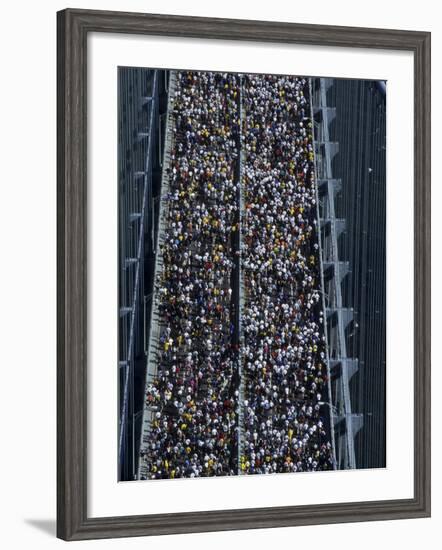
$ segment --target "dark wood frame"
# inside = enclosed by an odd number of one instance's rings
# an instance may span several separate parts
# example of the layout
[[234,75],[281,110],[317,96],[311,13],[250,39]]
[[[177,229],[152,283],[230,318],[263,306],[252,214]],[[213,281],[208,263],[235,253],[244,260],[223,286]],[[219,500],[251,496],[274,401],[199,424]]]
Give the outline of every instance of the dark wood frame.
[[[58,152],[57,157],[57,314],[58,320],[57,351],[57,536],[66,540],[72,540],[228,530],[423,517],[430,516],[430,33],[423,32],[191,17],[68,9],[57,13],[58,84],[57,95]],[[260,508],[232,510],[94,518],[87,517],[87,265],[87,126],[87,34],[92,31],[120,33],[305,44],[412,51],[414,55],[414,249],[415,257],[414,280],[414,370],[414,498],[401,500]]]

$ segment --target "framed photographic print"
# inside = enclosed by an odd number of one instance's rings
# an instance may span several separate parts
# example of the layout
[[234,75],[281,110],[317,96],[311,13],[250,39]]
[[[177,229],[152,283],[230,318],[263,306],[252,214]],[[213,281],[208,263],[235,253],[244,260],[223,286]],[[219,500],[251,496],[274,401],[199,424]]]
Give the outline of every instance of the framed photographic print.
[[111,12],[69,9],[58,13],[58,537],[73,540],[421,517],[430,515],[430,34],[423,32]]

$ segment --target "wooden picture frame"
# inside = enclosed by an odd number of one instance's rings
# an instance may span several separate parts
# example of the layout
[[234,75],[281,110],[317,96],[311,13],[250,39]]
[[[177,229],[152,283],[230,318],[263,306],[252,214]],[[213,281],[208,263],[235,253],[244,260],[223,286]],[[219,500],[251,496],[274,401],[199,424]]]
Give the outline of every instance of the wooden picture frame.
[[[57,14],[58,79],[57,192],[57,312],[58,322],[57,345],[57,536],[65,540],[73,540],[260,528],[406,518],[429,517],[430,511],[430,33],[423,32],[191,17],[67,9]],[[377,501],[164,514],[93,518],[87,516],[87,207],[87,37],[90,32],[118,33],[288,43],[411,51],[414,57],[414,324],[414,499]]]

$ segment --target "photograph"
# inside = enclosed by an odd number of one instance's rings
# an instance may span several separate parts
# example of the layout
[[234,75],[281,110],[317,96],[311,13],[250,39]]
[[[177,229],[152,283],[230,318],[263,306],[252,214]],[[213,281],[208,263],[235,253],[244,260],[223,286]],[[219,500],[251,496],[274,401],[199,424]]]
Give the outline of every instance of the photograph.
[[118,71],[118,271],[118,356],[114,366],[119,388],[118,481],[150,480],[386,468],[386,81],[305,76],[119,66]]
[[245,10],[219,16],[153,13],[69,8],[57,11],[57,536],[63,540],[102,539],[294,527],[334,529],[337,524],[430,518],[431,510],[431,206],[438,202],[431,198],[431,31],[410,17],[407,27],[392,28],[369,18],[356,24],[331,17],[327,24],[300,21],[285,15],[251,19]]
[[330,550],[433,550],[442,547],[442,437],[433,434],[442,424],[442,367],[431,336],[442,330],[442,286],[437,283],[442,263],[442,217],[436,210],[442,203],[442,185],[430,185],[442,144],[442,104],[430,96],[442,88],[442,2],[395,3],[316,0],[313,7],[294,2],[182,1],[97,0],[92,8],[82,1],[24,2],[3,3],[2,42],[4,85],[0,87],[3,137],[2,256],[3,366],[2,539],[5,550],[57,550],[85,542],[87,550],[235,550],[309,549],[316,546]]

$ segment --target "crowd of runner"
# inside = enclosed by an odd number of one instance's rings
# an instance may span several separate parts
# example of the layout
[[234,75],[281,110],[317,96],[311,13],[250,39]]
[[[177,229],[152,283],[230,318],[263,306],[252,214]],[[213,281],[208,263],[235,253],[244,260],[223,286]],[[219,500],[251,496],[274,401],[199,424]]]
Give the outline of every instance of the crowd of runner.
[[[327,385],[323,311],[321,305],[313,145],[307,80],[303,78],[185,71],[177,72],[173,110],[173,144],[165,218],[165,237],[161,248],[162,266],[155,283],[160,331],[156,378],[147,386],[146,401],[153,415],[148,444],[143,455],[146,479],[322,470],[333,468],[332,452],[323,400]],[[240,263],[244,286],[240,328],[234,289]],[[242,426],[238,426],[238,406],[243,406]],[[240,141],[242,153],[242,178],[239,169]],[[239,377],[238,360],[242,361],[242,381]],[[239,230],[243,239],[239,252]],[[244,209],[240,224],[240,204]]]
[[237,75],[205,72],[178,72],[172,113],[174,128],[172,159],[166,215],[166,236],[161,250],[163,266],[154,291],[159,293],[159,314],[161,330],[157,378],[147,389],[146,402],[155,413],[145,460],[148,478],[168,478],[230,475],[235,473],[237,460],[237,373],[232,336],[234,331],[231,281],[235,258],[231,241],[238,228],[238,207],[236,199],[239,184],[234,172],[237,166],[239,127],[239,91]]
[[332,469],[333,461],[327,426],[324,420],[328,413],[321,405],[326,389],[326,356],[324,324],[320,285],[320,269],[313,142],[308,80],[304,78],[250,75],[245,77],[243,86],[245,167],[243,180],[244,202],[242,265],[245,283],[245,294],[242,320],[244,373],[244,407],[245,443],[240,469],[247,473],[273,473]]

